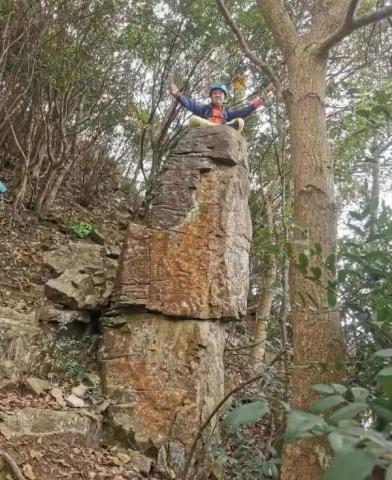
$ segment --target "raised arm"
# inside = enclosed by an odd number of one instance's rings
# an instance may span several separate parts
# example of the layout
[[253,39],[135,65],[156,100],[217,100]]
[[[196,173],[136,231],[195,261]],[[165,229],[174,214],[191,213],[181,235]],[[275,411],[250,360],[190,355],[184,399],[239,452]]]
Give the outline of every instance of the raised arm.
[[172,84],[170,90],[171,95],[185,108],[190,111],[196,115],[201,116],[203,116],[204,110],[205,112],[206,105],[202,103],[196,102],[187,98],[186,96],[181,94],[177,88],[175,84]]
[[233,109],[227,110],[228,117],[228,121],[230,121],[234,119],[235,118],[245,118],[250,115],[254,112],[265,103],[266,99],[264,95],[256,99],[250,104],[247,106],[240,109]]

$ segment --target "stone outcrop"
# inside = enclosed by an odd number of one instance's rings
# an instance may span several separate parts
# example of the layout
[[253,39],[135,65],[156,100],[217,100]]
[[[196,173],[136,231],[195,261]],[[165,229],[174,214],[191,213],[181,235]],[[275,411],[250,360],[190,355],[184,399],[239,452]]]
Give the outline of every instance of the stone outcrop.
[[245,312],[249,278],[248,259],[251,237],[251,226],[248,205],[248,175],[246,162],[245,145],[236,132],[226,127],[212,129],[202,129],[193,132],[182,140],[167,162],[166,168],[159,182],[158,191],[152,207],[149,227],[133,224],[129,226],[125,244],[120,261],[120,268],[112,298],[113,307],[140,305],[151,311],[156,311],[172,316],[202,319],[237,319]]
[[70,242],[66,245],[62,245],[58,249],[45,252],[44,256],[44,263],[58,276],[45,283],[45,294],[49,300],[68,309],[77,310],[98,310],[107,305],[116,275],[118,254],[115,246],[101,246],[88,242]]
[[68,411],[61,411],[45,409],[30,408],[26,408],[16,412],[12,415],[3,415],[0,424],[0,432],[8,439],[15,437],[48,437],[52,436],[68,438],[70,435],[78,437],[81,445],[94,446],[99,439],[101,428],[101,421],[99,417],[93,419],[92,416],[85,415]]
[[223,349],[224,345],[223,332],[220,322],[190,320],[184,321],[171,318],[161,314],[142,313],[121,315],[121,322],[113,328],[109,319],[104,323],[103,346],[101,357],[101,363],[103,378],[103,389],[116,405],[109,407],[109,416],[113,428],[121,433],[133,447],[143,450],[150,448],[158,450],[167,438],[172,437],[182,441],[185,445],[190,443],[200,424],[200,420],[206,417],[223,396]]
[[0,307],[0,337],[2,341],[0,343],[0,374],[5,377],[12,378],[23,372],[29,371],[32,365],[36,352],[33,346],[38,338],[42,337],[42,330],[39,326],[36,313],[22,313],[8,307]]
[[[251,237],[251,225],[248,204],[248,177],[245,142],[235,130],[224,126],[191,131],[180,142],[168,160],[159,181],[148,225],[130,224],[119,261],[119,269],[111,301],[111,308],[102,320],[103,337],[100,355],[103,390],[113,402],[107,411],[109,433],[167,465],[178,474],[182,471],[189,447],[200,426],[224,395],[223,349],[224,345],[222,321],[240,318],[245,313],[249,279],[248,262]],[[207,461],[198,461],[199,469],[192,472],[192,478],[203,478]]]

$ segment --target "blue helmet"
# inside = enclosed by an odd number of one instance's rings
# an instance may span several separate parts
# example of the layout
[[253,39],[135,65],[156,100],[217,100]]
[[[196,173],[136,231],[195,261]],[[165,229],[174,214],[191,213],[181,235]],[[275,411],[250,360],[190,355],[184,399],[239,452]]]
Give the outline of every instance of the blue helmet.
[[226,98],[228,94],[228,90],[227,88],[224,84],[220,83],[211,83],[209,86],[209,91],[211,96],[212,89],[213,90],[218,90],[222,91],[225,94]]

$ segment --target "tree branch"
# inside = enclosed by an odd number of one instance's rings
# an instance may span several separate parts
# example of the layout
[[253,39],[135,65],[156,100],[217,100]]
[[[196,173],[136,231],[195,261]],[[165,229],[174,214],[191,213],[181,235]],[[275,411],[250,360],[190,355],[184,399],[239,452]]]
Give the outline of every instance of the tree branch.
[[299,41],[299,37],[296,28],[291,19],[287,10],[281,0],[257,0],[261,12],[267,23],[275,39],[277,45],[285,56],[286,58],[294,50]]
[[377,23],[382,20],[388,17],[392,16],[392,4],[391,6],[387,6],[367,15],[363,15],[354,19],[352,26],[352,31],[373,23]]
[[370,14],[364,15],[354,18],[354,13],[360,0],[351,0],[345,19],[339,29],[320,43],[319,48],[320,52],[324,52],[331,48],[353,32],[358,29],[370,24],[378,22],[388,17],[392,16],[392,6],[387,6],[376,11]]
[[229,26],[236,37],[246,57],[261,71],[267,74],[270,78],[278,92],[282,91],[281,90],[281,83],[271,66],[260,57],[253,53],[248,45],[246,40],[242,33],[237,26],[231,16],[223,0],[216,0],[218,7],[222,14],[228,26]]

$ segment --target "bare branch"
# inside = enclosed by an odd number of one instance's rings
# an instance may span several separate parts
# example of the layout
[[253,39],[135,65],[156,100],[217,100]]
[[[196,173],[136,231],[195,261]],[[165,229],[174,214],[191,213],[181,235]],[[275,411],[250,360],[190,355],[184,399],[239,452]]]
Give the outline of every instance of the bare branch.
[[353,32],[358,29],[370,24],[375,23],[392,16],[392,6],[388,6],[380,9],[370,14],[364,15],[354,18],[354,13],[360,0],[351,0],[345,19],[339,29],[320,43],[319,50],[320,52],[324,52],[331,48]]
[[271,66],[260,57],[253,53],[250,48],[242,33],[237,26],[231,16],[223,0],[216,0],[218,7],[226,21],[226,22],[233,32],[237,39],[244,53],[249,60],[261,71],[267,74],[270,78],[276,88],[279,93],[282,87],[279,79],[273,70]]
[[354,19],[352,26],[352,31],[373,23],[377,23],[386,18],[392,16],[392,4],[391,6],[387,6],[367,15],[363,15]]
[[14,459],[5,451],[4,450],[0,450],[0,457],[2,457],[9,465],[12,469],[13,473],[14,473],[18,480],[25,480],[25,478],[22,473]]
[[28,158],[26,155],[26,154],[21,146],[17,136],[14,129],[13,125],[11,122],[10,126],[13,137],[16,145],[21,154],[26,166],[28,166]]

